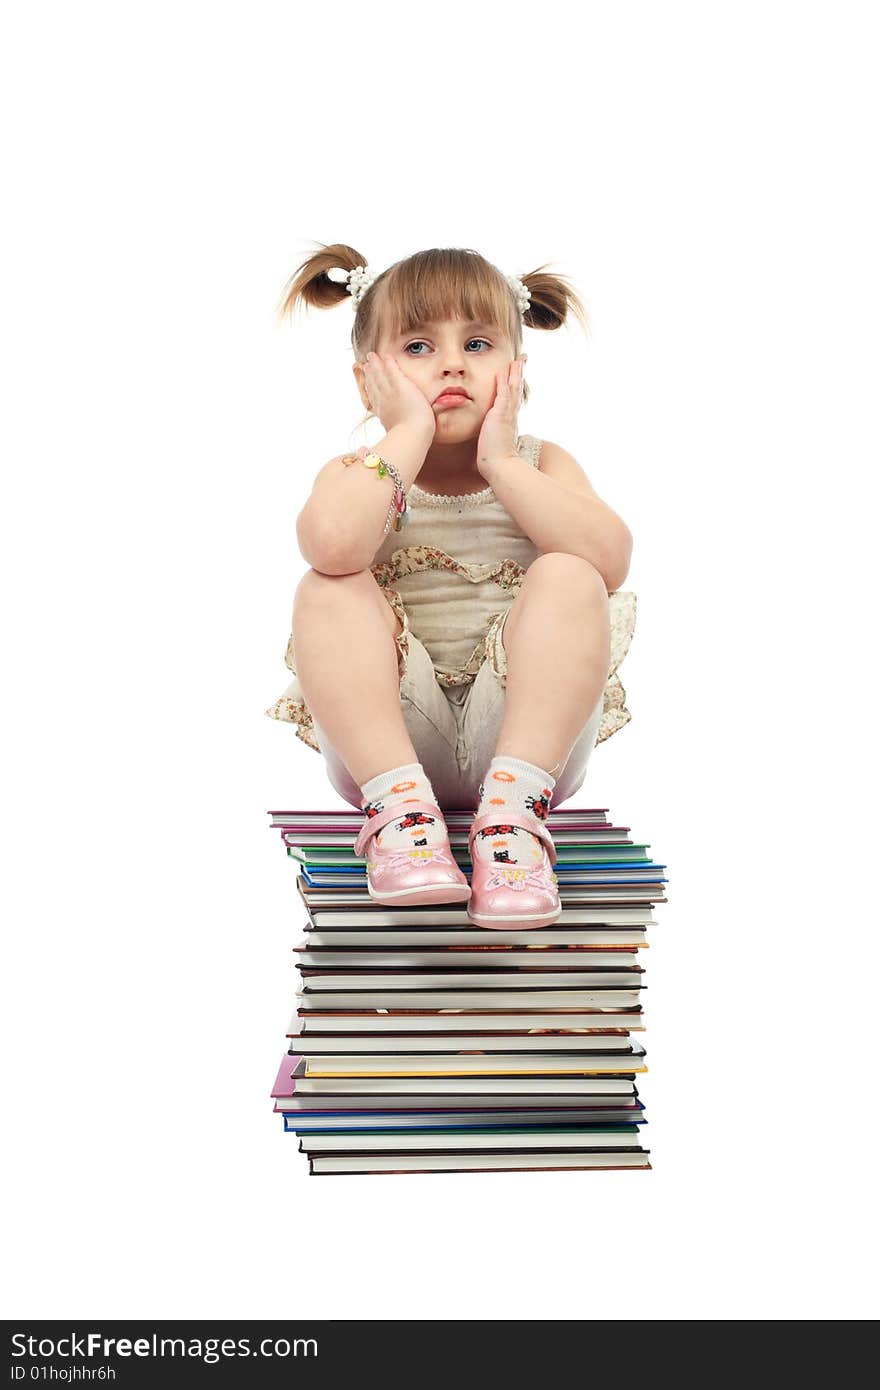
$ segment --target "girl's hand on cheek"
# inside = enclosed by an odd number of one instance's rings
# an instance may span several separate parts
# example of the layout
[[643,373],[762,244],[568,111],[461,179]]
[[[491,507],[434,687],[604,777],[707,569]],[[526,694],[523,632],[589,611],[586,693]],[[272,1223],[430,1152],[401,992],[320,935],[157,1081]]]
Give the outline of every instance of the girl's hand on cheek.
[[526,357],[514,360],[505,368],[496,373],[494,402],[484,418],[478,441],[476,461],[479,472],[487,478],[493,467],[516,455],[518,412],[522,404],[523,390],[523,368]]
[[428,442],[433,440],[436,423],[432,406],[418,387],[406,377],[392,355],[369,352],[364,362],[364,383],[373,413],[377,415],[387,432],[398,424],[408,426],[427,436]]

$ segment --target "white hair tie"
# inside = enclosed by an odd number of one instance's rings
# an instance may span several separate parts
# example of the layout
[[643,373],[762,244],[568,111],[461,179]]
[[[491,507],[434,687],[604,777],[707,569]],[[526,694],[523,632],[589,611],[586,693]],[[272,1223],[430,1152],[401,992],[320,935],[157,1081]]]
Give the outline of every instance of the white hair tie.
[[531,292],[521,279],[514,275],[506,276],[515,298],[522,318],[530,306]]
[[356,310],[360,302],[377,277],[377,273],[364,265],[359,265],[348,272],[346,276],[347,289],[353,300],[353,306]]

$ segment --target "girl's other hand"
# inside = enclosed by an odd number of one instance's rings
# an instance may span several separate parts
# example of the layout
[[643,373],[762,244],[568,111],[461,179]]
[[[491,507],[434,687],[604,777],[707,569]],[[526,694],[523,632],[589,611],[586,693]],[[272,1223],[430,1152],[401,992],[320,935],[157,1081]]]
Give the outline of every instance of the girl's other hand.
[[516,455],[518,416],[523,396],[523,368],[526,356],[512,361],[495,375],[495,398],[484,419],[478,441],[476,460],[477,467],[482,476],[487,477],[493,466],[499,462]]
[[364,383],[373,413],[377,415],[387,432],[398,424],[417,429],[432,440],[435,432],[435,416],[431,405],[420,389],[406,377],[392,356],[369,352],[364,362]]

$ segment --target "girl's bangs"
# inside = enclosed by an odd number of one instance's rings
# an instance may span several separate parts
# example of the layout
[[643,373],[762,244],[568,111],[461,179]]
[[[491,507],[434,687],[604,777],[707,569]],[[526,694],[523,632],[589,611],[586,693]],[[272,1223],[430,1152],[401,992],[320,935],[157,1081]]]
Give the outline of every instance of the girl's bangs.
[[506,335],[511,337],[513,300],[508,287],[488,265],[419,267],[404,263],[395,268],[382,288],[384,292],[381,316],[389,334],[394,337],[413,331],[430,322],[457,319],[494,326]]

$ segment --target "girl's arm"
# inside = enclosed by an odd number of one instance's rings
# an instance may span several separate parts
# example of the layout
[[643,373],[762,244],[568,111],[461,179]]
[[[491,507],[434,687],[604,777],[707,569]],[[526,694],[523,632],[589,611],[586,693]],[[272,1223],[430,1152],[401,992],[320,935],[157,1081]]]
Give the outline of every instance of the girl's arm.
[[[383,530],[394,489],[392,477],[378,478],[376,471],[358,462],[346,465],[340,455],[325,465],[317,475],[312,492],[297,519],[297,535],[301,553],[312,568],[328,575],[356,573],[369,567],[383,539]],[[394,425],[372,449],[396,467],[406,491],[419,473],[433,438],[433,418],[429,418],[430,429],[407,422]]]
[[609,594],[624,584],[629,568],[633,543],[632,535],[623,520],[600,499],[575,459],[558,445],[543,441],[538,469],[518,455],[479,461],[479,470],[505,508],[542,553],[559,552],[572,554],[587,560],[602,574]]

